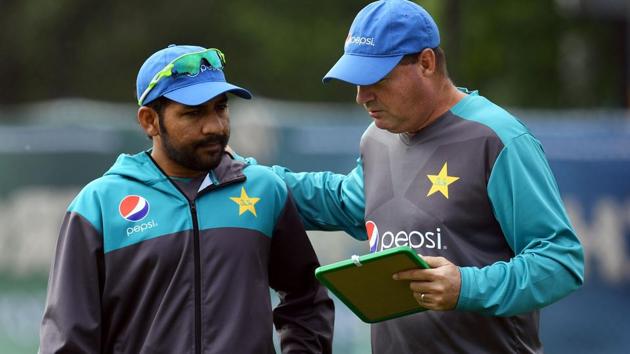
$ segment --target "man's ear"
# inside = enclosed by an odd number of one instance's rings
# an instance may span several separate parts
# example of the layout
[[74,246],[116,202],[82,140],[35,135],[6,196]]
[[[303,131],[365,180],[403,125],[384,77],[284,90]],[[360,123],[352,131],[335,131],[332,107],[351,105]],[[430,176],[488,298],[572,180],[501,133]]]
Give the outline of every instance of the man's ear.
[[137,119],[140,125],[149,137],[153,137],[159,135],[159,117],[157,112],[151,108],[143,106],[138,109],[137,115]]
[[435,73],[437,68],[437,58],[435,52],[430,48],[426,48],[420,53],[419,58],[419,62],[421,66],[422,71],[425,75],[427,74],[431,75]]

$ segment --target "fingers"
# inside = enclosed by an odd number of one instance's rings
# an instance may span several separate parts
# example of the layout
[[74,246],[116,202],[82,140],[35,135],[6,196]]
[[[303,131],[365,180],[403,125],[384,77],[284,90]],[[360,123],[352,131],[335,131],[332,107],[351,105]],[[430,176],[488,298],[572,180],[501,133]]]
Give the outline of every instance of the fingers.
[[444,266],[451,265],[452,263],[445,258],[443,257],[425,256],[421,257],[426,261],[430,268],[438,268]]
[[409,287],[412,292],[417,293],[428,293],[436,291],[436,289],[434,289],[434,284],[430,282],[423,282],[413,281],[409,283]]
[[446,258],[442,257],[433,257],[425,256],[424,259],[431,268],[432,269],[425,269],[421,268],[404,270],[404,271],[396,273],[393,276],[394,280],[417,280],[415,281],[431,280],[430,276],[431,272],[434,268],[438,268],[447,265],[452,264]]
[[430,280],[426,271],[427,270],[421,269],[409,269],[411,270],[407,270],[396,273],[393,274],[393,279],[396,280],[406,280],[421,281],[425,281]]
[[454,308],[447,303],[444,299],[442,295],[428,292],[413,292],[413,296],[419,305],[429,310],[440,311],[452,310]]
[[410,280],[409,287],[414,297],[419,304],[427,309],[436,310],[450,310],[455,308],[458,300],[461,284],[461,278],[459,268],[443,257],[435,257],[425,256],[424,258],[432,269],[412,269],[399,272],[393,275],[394,280]]
[[428,308],[430,299],[429,300],[429,295],[428,293],[414,292],[413,295],[417,302],[422,306],[426,308]]
[[399,272],[394,274],[393,277],[394,280],[401,280],[424,281],[428,281],[432,280],[432,274],[431,270],[435,270],[437,268],[454,265],[444,257],[423,256],[423,258],[427,263],[431,269],[427,270],[423,269],[412,269]]

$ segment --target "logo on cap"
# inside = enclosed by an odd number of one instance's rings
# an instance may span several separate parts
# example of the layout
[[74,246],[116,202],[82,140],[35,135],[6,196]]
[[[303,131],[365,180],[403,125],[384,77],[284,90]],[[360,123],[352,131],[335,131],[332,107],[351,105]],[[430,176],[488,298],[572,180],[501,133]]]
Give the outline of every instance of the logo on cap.
[[372,253],[377,251],[377,249],[379,237],[378,229],[376,225],[373,221],[367,221],[366,224],[366,231],[367,231],[370,248],[370,252]]
[[364,45],[375,46],[375,39],[374,37],[354,36],[353,36],[349,33],[346,39],[345,43],[345,47],[346,47],[351,44],[358,45]]
[[148,215],[149,211],[149,204],[147,200],[143,197],[135,195],[128,195],[122,199],[119,205],[119,212],[121,216],[125,219],[129,221],[135,222],[139,221],[143,219]]

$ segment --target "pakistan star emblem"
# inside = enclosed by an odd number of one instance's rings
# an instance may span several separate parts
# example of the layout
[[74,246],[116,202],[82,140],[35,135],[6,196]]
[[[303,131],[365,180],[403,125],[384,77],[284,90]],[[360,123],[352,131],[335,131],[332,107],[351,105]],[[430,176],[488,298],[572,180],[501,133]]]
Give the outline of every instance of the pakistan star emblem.
[[241,188],[241,193],[240,197],[230,197],[230,199],[239,205],[239,216],[248,211],[252,213],[253,215],[257,217],[255,206],[256,203],[259,202],[260,198],[254,197],[249,197],[244,187]]
[[428,179],[431,181],[432,185],[427,195],[427,197],[437,192],[442,193],[445,198],[449,199],[449,193],[448,186],[453,183],[459,179],[459,177],[452,176],[448,176],[447,165],[446,161],[437,175],[427,175]]

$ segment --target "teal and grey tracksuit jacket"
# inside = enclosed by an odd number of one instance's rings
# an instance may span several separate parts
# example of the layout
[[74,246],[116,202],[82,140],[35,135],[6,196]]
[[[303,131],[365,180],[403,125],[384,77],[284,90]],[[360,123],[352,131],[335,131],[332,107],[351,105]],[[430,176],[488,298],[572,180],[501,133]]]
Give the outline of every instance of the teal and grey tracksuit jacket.
[[540,353],[544,350],[539,338],[539,309],[565,296],[579,287],[583,281],[583,250],[568,219],[555,181],[540,144],[516,118],[475,92],[469,94],[431,125],[414,135],[390,133],[371,125],[361,139],[361,155],[358,166],[347,175],[328,173],[293,173],[277,165],[272,168],[289,186],[307,229],[344,230],[359,239],[369,239],[371,252],[406,245],[423,255],[444,257],[460,267],[461,290],[456,310],[443,312],[428,311],[372,325],[372,347],[374,353]]
[[[334,305],[312,274],[318,262],[285,184],[271,172],[259,166],[246,166],[225,155],[219,166],[206,176],[191,200],[184,195],[185,191],[165,175],[145,151],[134,156],[122,155],[105,175],[87,185],[70,205],[65,216],[50,274],[47,299],[41,330],[40,353],[273,353],[273,323],[278,331],[283,352],[327,353],[331,351]],[[280,304],[272,311],[269,286],[279,292]]]

